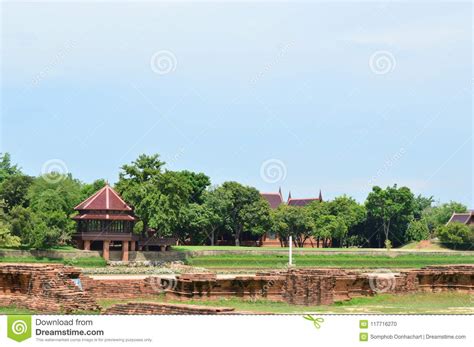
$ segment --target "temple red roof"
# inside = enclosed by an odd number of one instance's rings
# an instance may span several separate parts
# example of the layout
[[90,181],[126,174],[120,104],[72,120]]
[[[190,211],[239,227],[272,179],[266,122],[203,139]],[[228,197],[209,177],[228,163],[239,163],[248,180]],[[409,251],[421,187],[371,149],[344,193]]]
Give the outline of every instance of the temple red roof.
[[[323,201],[321,190],[320,189],[318,198],[292,198],[290,191],[288,197],[286,204],[290,206],[304,206],[314,201]],[[271,209],[275,209],[282,204],[285,204],[282,196],[281,187],[278,193],[261,193],[262,197],[269,202]]]
[[287,202],[288,205],[291,206],[304,206],[314,201],[320,201],[320,199],[318,198],[290,198]]
[[261,195],[265,200],[269,202],[271,208],[274,209],[278,208],[279,205],[283,203],[283,201],[282,197],[280,193],[261,193]]
[[125,202],[115,190],[107,184],[107,185],[75,207],[75,210],[80,211],[132,211],[132,208],[125,203]]
[[85,214],[80,214],[73,217],[72,218],[72,219],[77,220],[113,220],[130,221],[134,221],[137,219],[131,215],[123,214],[105,214],[87,213],[83,213]]
[[448,224],[450,223],[457,222],[465,224],[470,224],[474,223],[474,212],[472,211],[468,211],[470,212],[462,213],[453,213],[453,214],[448,222]]

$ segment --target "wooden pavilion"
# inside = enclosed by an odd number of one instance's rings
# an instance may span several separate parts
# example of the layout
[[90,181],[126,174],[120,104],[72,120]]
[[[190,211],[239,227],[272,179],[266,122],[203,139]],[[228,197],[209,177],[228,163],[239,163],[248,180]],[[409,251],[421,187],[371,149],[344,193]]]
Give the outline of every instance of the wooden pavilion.
[[77,231],[72,238],[77,242],[79,248],[86,250],[90,250],[93,244],[95,249],[101,244],[103,252],[103,257],[108,260],[111,243],[121,243],[122,255],[122,261],[128,261],[129,257],[129,251],[135,251],[136,247],[136,243],[140,237],[132,232],[136,219],[134,215],[133,210],[119,195],[113,188],[107,185],[74,208],[79,213],[72,218],[77,222]]

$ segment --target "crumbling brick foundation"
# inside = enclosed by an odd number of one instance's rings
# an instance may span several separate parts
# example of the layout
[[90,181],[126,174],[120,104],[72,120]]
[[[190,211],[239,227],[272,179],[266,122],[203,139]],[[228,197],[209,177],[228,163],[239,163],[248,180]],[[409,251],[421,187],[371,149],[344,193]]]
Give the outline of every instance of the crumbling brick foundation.
[[[15,306],[45,313],[66,313],[80,311],[96,311],[100,309],[95,300],[103,298],[110,298],[128,300],[163,295],[167,298],[184,300],[195,299],[214,299],[224,297],[236,297],[244,299],[267,299],[273,301],[283,301],[297,305],[329,305],[338,301],[350,300],[355,297],[374,295],[378,293],[391,293],[400,294],[421,291],[457,291],[469,293],[474,292],[474,265],[429,266],[419,269],[409,270],[359,271],[339,269],[290,269],[286,271],[262,272],[252,275],[222,276],[206,273],[183,274],[178,276],[153,276],[137,278],[113,279],[97,279],[81,275],[80,270],[71,267],[59,265],[13,264],[0,264],[0,306]],[[137,305],[119,306],[116,312],[143,312],[169,310],[165,306],[149,307]],[[75,284],[73,279],[79,279],[82,285],[82,289]]]
[[94,298],[90,295],[82,290],[74,283],[73,278],[80,278],[80,270],[71,267],[60,265],[41,265],[27,264],[23,265],[15,264],[0,264],[0,306],[14,306],[18,307],[46,313],[67,313],[79,311],[92,311],[100,309]]
[[287,273],[282,295],[288,303],[302,305],[328,305],[338,301],[349,300],[354,297],[374,295],[378,293],[410,293],[420,291],[428,291],[435,292],[452,290],[471,293],[474,289],[474,265],[447,265],[445,266],[430,266],[415,270],[391,271],[387,270],[371,272],[349,271],[341,269],[290,269]]

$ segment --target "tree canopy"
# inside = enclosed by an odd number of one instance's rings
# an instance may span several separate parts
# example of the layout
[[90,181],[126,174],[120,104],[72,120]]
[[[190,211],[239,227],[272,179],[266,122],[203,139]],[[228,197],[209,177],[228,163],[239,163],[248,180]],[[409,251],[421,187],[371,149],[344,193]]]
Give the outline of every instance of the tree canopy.
[[[374,186],[363,205],[345,194],[328,201],[316,201],[303,207],[283,205],[273,210],[256,188],[231,181],[212,187],[210,179],[205,173],[168,170],[158,154],[149,155],[141,154],[136,159],[120,168],[118,181],[115,187],[127,203],[132,206],[139,221],[136,226],[136,232],[177,237],[181,243],[204,244],[228,243],[240,245],[244,239],[256,243],[266,233],[276,233],[283,245],[287,245],[288,237],[292,236],[296,246],[302,247],[309,242],[317,246],[350,247],[382,247],[387,240],[396,247],[407,242],[427,239],[437,235],[443,243],[460,247],[473,242],[472,230],[463,226],[445,226],[453,212],[467,212],[466,206],[457,202],[435,203],[433,197],[415,196],[408,187],[391,186],[384,188]],[[83,183],[69,174],[54,173],[54,181],[48,176],[32,177],[24,174],[19,166],[12,163],[9,153],[0,154],[0,246],[7,247],[21,246],[36,248],[44,248],[71,243],[71,237],[75,230],[75,224],[70,217],[75,214],[74,207],[107,184],[103,178],[89,183]]]

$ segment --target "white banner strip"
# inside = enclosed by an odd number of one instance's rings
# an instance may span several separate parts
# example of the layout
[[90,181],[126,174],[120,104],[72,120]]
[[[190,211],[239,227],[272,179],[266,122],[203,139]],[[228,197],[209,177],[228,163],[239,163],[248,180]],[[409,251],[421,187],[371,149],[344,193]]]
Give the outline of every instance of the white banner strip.
[[313,315],[309,316],[291,315],[254,315],[174,316],[170,315],[156,316],[94,316],[90,315],[52,316],[39,316],[0,316],[0,346],[17,346],[19,340],[22,346],[116,346],[123,345],[138,346],[220,346],[321,346],[328,343],[339,346],[387,345],[392,346],[412,345],[441,346],[472,346],[474,342],[473,335],[474,315],[421,315],[415,316],[393,315]]

